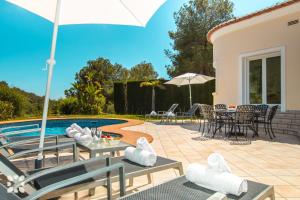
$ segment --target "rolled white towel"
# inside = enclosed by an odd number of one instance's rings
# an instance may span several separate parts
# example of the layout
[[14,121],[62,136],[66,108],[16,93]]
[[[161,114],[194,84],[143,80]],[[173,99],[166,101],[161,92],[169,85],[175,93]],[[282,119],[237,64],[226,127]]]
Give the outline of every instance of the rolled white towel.
[[231,173],[231,170],[229,166],[222,155],[218,153],[214,153],[210,155],[207,159],[208,168],[214,170],[214,171],[223,172],[227,172]]
[[71,130],[72,130],[72,127],[68,127],[67,129],[66,127],[66,133]]
[[88,141],[92,141],[93,140],[92,136],[88,135],[81,135],[80,140],[80,141],[84,142]]
[[81,135],[80,137],[75,140],[81,143],[89,145],[89,144],[93,142],[93,137],[89,135]]
[[150,116],[157,116],[157,113],[155,111],[151,111]]
[[80,141],[81,136],[82,134],[78,132],[75,134],[74,133],[74,138],[76,141]]
[[167,117],[175,117],[176,115],[172,112],[168,112],[166,113]]
[[[76,131],[78,130],[70,130],[67,134],[68,137],[73,138],[74,138],[74,135],[80,132]],[[80,133],[80,134],[81,134],[82,133]]]
[[70,127],[66,129],[66,135],[71,138],[73,138],[76,133],[78,133],[78,131]]
[[154,166],[157,160],[157,158],[156,154],[154,154],[148,151],[134,148],[135,147],[129,147],[125,149],[125,158],[135,163],[145,166]]
[[203,165],[197,164],[190,164],[187,169],[186,174],[186,178],[190,181],[200,186],[208,189],[226,194],[232,194],[238,196],[240,196],[243,192],[247,192],[248,188],[247,181],[244,179],[232,174],[227,172],[223,172],[221,173],[213,170]]
[[92,133],[91,130],[87,127],[86,126],[83,130],[84,134],[86,135],[90,135],[91,137]]
[[81,133],[84,133],[84,131],[78,124],[74,123],[71,125],[71,129],[72,128],[76,130]]
[[156,153],[152,147],[149,143],[147,139],[145,137],[141,137],[137,139],[136,146],[137,149],[145,150],[150,152],[156,155]]

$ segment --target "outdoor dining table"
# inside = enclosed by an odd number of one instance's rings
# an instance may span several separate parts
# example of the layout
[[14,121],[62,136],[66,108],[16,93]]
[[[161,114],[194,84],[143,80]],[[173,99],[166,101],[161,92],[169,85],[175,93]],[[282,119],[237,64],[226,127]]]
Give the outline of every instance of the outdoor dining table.
[[129,144],[122,141],[121,140],[119,144],[110,144],[107,142],[103,142],[103,141],[101,142],[93,142],[88,144],[86,143],[77,142],[77,144],[78,148],[89,153],[89,157],[92,158],[97,156],[98,155],[102,155],[105,153],[110,153],[112,157],[113,156],[115,155],[115,152],[121,151],[126,149],[128,147],[133,146]]
[[[233,122],[235,115],[237,112],[237,110],[235,109],[218,109],[214,110],[214,111],[216,115],[217,121],[219,116],[220,118],[224,119],[225,117],[225,120],[231,120]],[[257,122],[255,123],[254,124],[254,128],[253,126],[254,130],[253,128],[254,133],[253,137],[258,136],[259,136],[258,133],[258,122]],[[254,111],[254,118],[257,119],[259,118],[261,113],[258,111]],[[259,120],[254,120],[254,122],[257,121]]]

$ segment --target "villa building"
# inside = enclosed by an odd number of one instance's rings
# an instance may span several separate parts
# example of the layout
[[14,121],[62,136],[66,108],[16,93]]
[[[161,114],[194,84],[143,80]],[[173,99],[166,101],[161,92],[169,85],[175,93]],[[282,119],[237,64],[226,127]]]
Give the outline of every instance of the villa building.
[[213,44],[214,66],[216,70],[216,91],[214,95],[214,103],[237,104],[279,104],[281,107],[281,111],[296,111],[300,110],[300,12],[300,0],[290,0],[251,14],[225,22],[213,28],[208,34],[208,40]]

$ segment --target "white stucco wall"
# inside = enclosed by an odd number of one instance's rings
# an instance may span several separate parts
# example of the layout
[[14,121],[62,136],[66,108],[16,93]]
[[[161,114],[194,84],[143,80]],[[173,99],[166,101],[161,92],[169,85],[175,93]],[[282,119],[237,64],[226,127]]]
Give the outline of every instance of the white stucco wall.
[[223,35],[215,39],[213,43],[214,51],[214,64],[216,68],[216,91],[214,103],[239,104],[241,98],[240,89],[240,70],[241,66],[239,61],[240,55],[251,52],[278,47],[285,47],[285,55],[286,59],[285,66],[285,105],[287,110],[300,110],[300,23],[290,26],[287,25],[288,22],[296,19],[300,19],[300,12],[298,12],[293,14],[278,18],[274,20],[262,23],[237,31]]

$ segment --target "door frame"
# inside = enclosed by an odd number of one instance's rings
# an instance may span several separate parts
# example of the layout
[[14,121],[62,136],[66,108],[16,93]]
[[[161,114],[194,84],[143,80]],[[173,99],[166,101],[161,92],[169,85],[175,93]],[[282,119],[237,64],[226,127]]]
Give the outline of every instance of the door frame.
[[[247,104],[248,102],[248,84],[248,68],[249,70],[248,63],[249,59],[259,59],[273,54],[281,57],[281,103],[280,107],[283,112],[286,110],[286,90],[285,69],[286,58],[285,53],[285,46],[280,46],[282,47],[278,47],[266,49],[250,52],[240,54],[239,59],[239,104]],[[262,84],[266,84],[266,80],[264,80]],[[263,71],[263,77],[266,72]],[[262,87],[265,88],[267,87]]]

